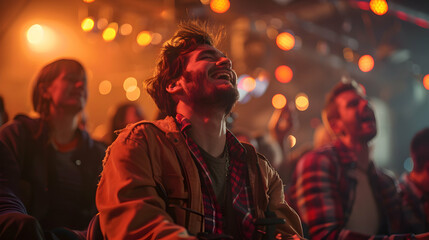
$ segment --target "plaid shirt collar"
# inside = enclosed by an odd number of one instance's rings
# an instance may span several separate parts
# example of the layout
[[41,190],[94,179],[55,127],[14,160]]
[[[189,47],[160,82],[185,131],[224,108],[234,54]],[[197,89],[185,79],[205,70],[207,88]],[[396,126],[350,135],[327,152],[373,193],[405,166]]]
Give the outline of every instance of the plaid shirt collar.
[[[227,180],[231,189],[226,190],[232,192],[233,208],[240,217],[243,231],[241,233],[243,239],[252,239],[254,230],[253,217],[253,205],[251,193],[249,185],[246,160],[245,161],[246,151],[240,142],[227,130],[226,139],[230,160],[229,172]],[[197,164],[201,179],[204,209],[205,225],[206,232],[214,233],[223,234],[223,215],[216,199],[207,165],[204,160],[198,146],[190,136],[188,131],[192,127],[190,120],[186,118],[181,114],[177,114],[176,119],[179,129],[185,137],[188,146]]]

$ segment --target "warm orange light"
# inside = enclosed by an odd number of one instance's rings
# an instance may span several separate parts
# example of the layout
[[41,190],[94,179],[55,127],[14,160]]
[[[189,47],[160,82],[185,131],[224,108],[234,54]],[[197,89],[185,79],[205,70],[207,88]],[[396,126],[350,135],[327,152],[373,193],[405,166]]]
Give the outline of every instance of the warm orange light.
[[295,37],[291,34],[287,32],[283,32],[278,35],[276,39],[276,43],[279,48],[286,51],[290,50],[294,47],[295,43]]
[[290,82],[293,76],[293,72],[290,67],[289,67],[285,65],[280,65],[282,66],[277,67],[275,71],[275,76],[278,81],[282,83],[286,83]]
[[282,109],[286,106],[287,100],[285,96],[281,94],[277,94],[273,96],[272,100],[272,104],[274,108],[278,109]]
[[122,25],[121,24],[120,30],[120,34],[124,36],[126,36],[132,33],[133,28],[132,25],[131,25],[127,23],[126,23]]
[[133,91],[128,91],[126,92],[126,96],[129,101],[136,101],[140,96],[140,90],[137,86]]
[[88,32],[92,30],[94,26],[94,20],[92,18],[88,17],[84,19],[83,19],[81,23],[81,27],[83,31]]
[[95,1],[96,0],[83,0],[83,2],[87,3],[91,3]]
[[200,0],[200,1],[203,5],[207,5],[210,4],[210,0]]
[[425,88],[425,89],[429,90],[429,74],[428,74],[424,76],[423,80],[423,84]]
[[112,86],[111,82],[107,80],[103,80],[105,81],[100,82],[99,86],[99,90],[100,94],[105,95],[109,94],[111,92]]
[[361,57],[360,58],[358,62],[359,69],[363,72],[368,72],[372,70],[374,66],[374,59],[369,55],[365,55]]
[[126,92],[130,92],[134,91],[137,87],[137,80],[133,77],[128,77],[128,78],[124,80],[123,87],[123,88]]
[[33,51],[40,52],[46,52],[55,49],[55,48],[57,44],[57,38],[55,33],[54,30],[46,26],[43,26],[38,24],[34,24],[28,29],[26,33],[27,41],[30,43],[29,46]]
[[27,39],[29,43],[34,44],[38,44],[42,42],[43,40],[45,31],[44,30],[42,26],[38,24],[34,24],[28,29],[27,34]]
[[217,13],[223,13],[227,11],[230,7],[230,1],[228,0],[211,0],[210,4],[211,10]]
[[300,111],[304,111],[308,109],[309,105],[309,102],[307,94],[301,93],[297,95],[295,99],[295,104],[296,108]]
[[387,0],[371,0],[369,6],[370,4],[370,8],[375,14],[380,15],[384,15],[388,10],[388,5],[386,1]]
[[151,44],[156,45],[160,44],[162,41],[162,35],[159,33],[154,33],[150,36],[152,37]]
[[108,24],[108,20],[105,18],[100,18],[97,22],[97,28],[100,29],[100,30],[105,28],[105,26],[106,28]]
[[242,84],[243,90],[244,90],[248,92],[250,92],[254,90],[256,86],[256,82],[254,78],[250,77],[247,77],[242,80],[243,82],[243,86]]
[[347,47],[343,49],[343,55],[345,60],[349,62],[352,62],[354,58],[354,56],[353,51],[349,48]]
[[146,31],[143,31],[139,33],[137,37],[137,43],[141,46],[146,46],[150,44],[152,40],[152,36],[151,36],[150,32]]
[[108,26],[103,32],[102,36],[104,40],[108,42],[114,40],[116,36],[118,28],[118,24],[116,23],[112,23],[108,25]]
[[295,136],[291,135],[289,135],[287,139],[287,140],[291,149],[292,148],[295,146],[297,141]]

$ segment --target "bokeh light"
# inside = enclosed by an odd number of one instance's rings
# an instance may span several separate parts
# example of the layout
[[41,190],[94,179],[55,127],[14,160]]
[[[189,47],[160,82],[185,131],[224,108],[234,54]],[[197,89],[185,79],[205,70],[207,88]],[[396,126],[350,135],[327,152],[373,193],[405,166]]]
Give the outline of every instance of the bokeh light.
[[101,82],[100,81],[99,88],[99,93],[103,95],[106,95],[110,93],[112,88],[112,85],[110,81],[106,80],[105,80]]
[[359,69],[363,72],[368,72],[372,70],[374,66],[374,59],[369,55],[365,55],[361,57],[360,58],[358,62]]
[[137,87],[137,80],[133,77],[128,77],[128,78],[124,80],[123,87],[123,89],[127,92],[133,92]]
[[102,36],[105,41],[109,42],[115,39],[118,29],[118,24],[114,22],[112,23],[110,23],[106,29],[104,29]]
[[107,27],[108,23],[108,20],[105,18],[100,18],[97,22],[97,27],[100,31],[101,30]]
[[388,10],[388,5],[386,1],[387,0],[371,0],[369,4],[371,11],[378,15],[384,15]]
[[213,12],[218,13],[223,13],[227,11],[230,7],[230,1],[228,0],[211,0],[210,4],[210,8],[211,8]]
[[296,108],[300,111],[304,111],[308,109],[309,105],[309,100],[307,95],[303,93],[301,93],[297,95],[295,99],[295,104]]
[[210,4],[210,0],[200,0],[200,1],[203,5],[207,5]]
[[134,87],[136,88],[132,91],[128,91],[126,92],[126,96],[129,101],[136,101],[140,96],[140,89],[138,87]]
[[429,74],[428,74],[424,76],[423,80],[423,84],[425,88],[425,89],[429,90]]
[[137,40],[137,43],[141,46],[146,46],[150,44],[152,40],[152,36],[150,32],[146,31],[143,31],[139,33],[136,40]]
[[92,18],[88,17],[84,19],[83,19],[81,23],[81,27],[83,31],[88,32],[92,30],[94,26],[94,20]]
[[122,24],[120,28],[120,34],[124,36],[126,36],[132,33],[133,28],[131,24],[125,23],[126,24]]
[[153,33],[152,35],[152,39],[151,44],[156,45],[160,44],[162,41],[162,35],[159,33]]
[[349,48],[347,47],[343,49],[343,53],[344,59],[348,62],[352,62],[354,59],[354,54],[352,50]]
[[27,39],[29,43],[34,44],[38,44],[42,42],[43,41],[45,32],[42,26],[38,24],[33,24],[27,31]]
[[289,147],[292,148],[295,146],[297,141],[295,136],[291,135],[290,134],[287,138],[287,142],[289,143]]
[[276,43],[279,48],[286,51],[290,50],[294,47],[295,43],[295,38],[291,33],[285,32],[283,32],[279,34],[276,39]]
[[27,30],[26,35],[27,40],[31,49],[36,52],[45,52],[50,51],[56,48],[57,46],[57,37],[53,29],[52,29],[47,26],[43,26],[38,24],[34,24]]
[[290,82],[293,76],[293,72],[290,67],[289,67],[285,65],[280,65],[282,66],[277,67],[275,71],[275,76],[278,81],[282,83],[286,83]]
[[278,94],[274,95],[272,99],[272,103],[273,107],[277,109],[281,109],[285,107],[287,102],[287,100],[285,96],[281,94]]
[[87,3],[91,3],[95,1],[96,0],[83,0],[83,2]]
[[242,86],[245,91],[250,92],[254,90],[256,86],[256,82],[255,79],[249,76],[249,77],[244,78],[242,81],[243,81],[243,85]]

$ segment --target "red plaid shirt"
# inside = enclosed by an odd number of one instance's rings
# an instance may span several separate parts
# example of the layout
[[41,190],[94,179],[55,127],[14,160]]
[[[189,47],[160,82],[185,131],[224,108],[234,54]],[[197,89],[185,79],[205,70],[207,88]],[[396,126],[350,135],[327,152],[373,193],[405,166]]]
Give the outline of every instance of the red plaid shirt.
[[[302,221],[308,228],[311,239],[412,239],[411,234],[386,236],[388,235],[367,236],[344,229],[350,216],[355,198],[357,181],[353,174],[356,168],[356,164],[357,158],[340,141],[336,141],[333,146],[325,147],[306,154],[298,163],[296,167],[288,194],[289,202],[297,211],[300,216]],[[370,183],[373,190],[374,196],[380,211],[380,233],[385,234],[402,233],[403,229],[400,198],[397,189],[397,181],[370,162],[368,173]]]
[[408,174],[403,174],[400,180],[400,184],[402,200],[402,205],[406,222],[407,222],[411,232],[418,234],[421,233],[429,232],[429,196],[425,195],[415,184],[410,178]]
[[[248,178],[247,167],[245,156],[245,149],[235,137],[227,130],[226,139],[229,153],[230,161],[228,178],[231,188],[226,190],[232,192],[232,204],[235,211],[241,221],[241,233],[242,239],[252,239],[255,228],[253,222],[253,211],[254,213],[251,191]],[[205,226],[206,232],[219,234],[223,233],[223,215],[215,196],[208,168],[198,146],[188,134],[188,132],[191,127],[191,122],[182,115],[177,114],[176,118],[179,128],[184,135],[188,146],[195,160],[199,170],[201,181],[204,209]]]

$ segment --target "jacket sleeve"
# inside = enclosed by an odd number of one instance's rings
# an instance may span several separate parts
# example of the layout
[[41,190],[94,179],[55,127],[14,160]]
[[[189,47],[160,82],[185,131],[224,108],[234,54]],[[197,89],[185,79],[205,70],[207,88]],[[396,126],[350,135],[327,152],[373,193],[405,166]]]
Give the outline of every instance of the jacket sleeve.
[[[124,132],[118,138],[108,149],[106,155],[101,179],[97,190],[96,199],[97,207],[100,213],[100,224],[101,230],[105,238],[112,239],[196,239],[189,236],[185,228],[175,224],[167,212],[164,200],[160,197],[157,191],[157,183],[159,180],[159,176],[155,176],[153,169],[161,167],[155,156],[150,156],[148,149],[148,139],[143,133],[138,136]],[[152,144],[156,140],[152,138]]]
[[283,183],[277,172],[264,160],[267,175],[268,185],[268,190],[267,192],[269,201],[268,203],[269,209],[275,213],[278,218],[282,218],[286,220],[286,224],[278,225],[276,231],[282,235],[283,239],[290,239],[303,236],[303,233],[300,219],[298,215],[288,204],[285,199]]
[[24,204],[18,196],[18,187],[20,180],[21,172],[19,164],[19,155],[23,150],[19,144],[18,139],[24,137],[24,133],[20,127],[15,123],[3,126],[0,131],[0,214],[4,214],[13,212],[27,214]]

